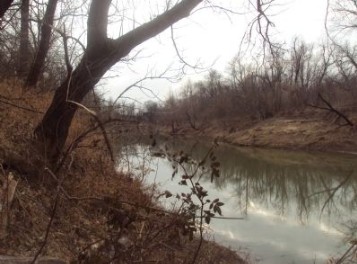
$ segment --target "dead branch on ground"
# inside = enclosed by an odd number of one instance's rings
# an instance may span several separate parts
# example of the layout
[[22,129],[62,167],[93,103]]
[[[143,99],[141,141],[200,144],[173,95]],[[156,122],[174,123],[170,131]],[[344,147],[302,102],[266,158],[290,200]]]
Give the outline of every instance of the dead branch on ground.
[[337,115],[337,117],[336,121],[341,118],[346,122],[346,123],[341,126],[343,126],[348,125],[352,127],[354,126],[353,122],[343,113],[332,106],[330,102],[329,102],[319,93],[318,92],[318,97],[327,107],[320,106],[308,104],[308,106],[315,108],[324,110],[329,111]]

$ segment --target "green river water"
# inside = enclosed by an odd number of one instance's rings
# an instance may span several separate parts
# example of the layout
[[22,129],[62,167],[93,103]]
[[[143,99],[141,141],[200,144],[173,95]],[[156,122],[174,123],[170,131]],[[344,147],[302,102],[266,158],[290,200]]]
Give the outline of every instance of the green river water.
[[[235,147],[220,145],[214,151],[220,164],[220,177],[211,184],[209,175],[201,179],[201,185],[207,189],[210,198],[220,198],[225,204],[222,208],[224,218],[243,218],[242,220],[230,219],[213,219],[207,231],[209,236],[218,242],[247,254],[257,263],[277,264],[294,263],[326,263],[330,257],[338,258],[348,247],[346,240],[353,236],[357,228],[356,208],[357,204],[357,156],[346,154],[312,153]],[[167,190],[173,193],[188,192],[187,187],[178,184],[179,177],[172,178],[172,164],[165,158],[153,157],[150,153],[166,148],[171,152],[183,151],[190,154],[194,159],[199,160],[206,154],[211,144],[180,140],[166,142],[161,140],[153,147],[144,143],[131,145],[124,148],[120,168],[135,168],[139,178],[141,174],[147,184],[157,183],[162,191]],[[169,208],[174,202],[174,198],[161,200]]]

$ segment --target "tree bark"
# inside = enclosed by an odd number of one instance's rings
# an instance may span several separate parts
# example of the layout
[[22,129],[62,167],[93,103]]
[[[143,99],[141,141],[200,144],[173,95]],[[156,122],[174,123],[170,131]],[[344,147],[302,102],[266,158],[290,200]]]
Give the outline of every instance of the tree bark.
[[43,143],[45,153],[51,162],[55,162],[59,157],[62,151],[66,141],[71,123],[78,106],[70,101],[81,102],[87,93],[93,89],[95,85],[105,73],[109,69],[106,67],[97,67],[104,58],[98,58],[94,63],[88,60],[88,56],[85,56],[79,65],[73,72],[61,85],[56,91],[51,104],[40,123],[35,130],[35,134],[38,140]]
[[71,123],[78,106],[68,101],[81,102],[85,96],[98,82],[109,69],[116,63],[129,54],[130,51],[138,45],[160,33],[178,21],[188,16],[192,10],[204,0],[183,0],[170,9],[148,22],[127,33],[115,40],[107,38],[107,30],[108,12],[111,0],[92,0],[91,6],[89,11],[87,43],[87,49],[79,65],[63,84],[57,89],[51,104],[43,119],[35,130],[35,134],[38,140],[43,143],[46,154],[50,161],[55,162],[60,156],[66,141]]
[[41,37],[38,49],[36,55],[35,60],[31,68],[26,81],[26,87],[35,86],[37,83],[43,68],[48,51],[50,47],[50,43],[53,23],[58,0],[49,0],[44,17],[41,28]]
[[22,79],[26,77],[26,74],[28,71],[30,60],[30,51],[29,30],[29,15],[30,0],[22,0],[21,9],[21,23],[20,40],[20,44],[18,61],[17,72],[18,76]]
[[6,12],[10,7],[13,2],[13,0],[1,0],[0,3],[0,20],[3,17]]

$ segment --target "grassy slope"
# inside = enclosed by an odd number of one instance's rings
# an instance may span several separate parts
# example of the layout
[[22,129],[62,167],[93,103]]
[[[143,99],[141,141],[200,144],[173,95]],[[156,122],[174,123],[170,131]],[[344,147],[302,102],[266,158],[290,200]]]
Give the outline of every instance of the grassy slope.
[[[35,91],[24,92],[15,82],[2,82],[0,86],[0,165],[0,186],[5,183],[6,176],[11,171],[18,182],[14,201],[10,213],[10,223],[6,237],[0,240],[0,254],[11,255],[33,256],[42,245],[58,193],[59,199],[47,241],[42,254],[61,258],[76,263],[106,263],[113,259],[118,263],[130,263],[134,261],[145,263],[152,261],[156,263],[190,263],[198,241],[191,241],[179,234],[183,221],[177,214],[165,213],[152,201],[153,194],[146,191],[144,186],[132,175],[121,175],[115,171],[113,162],[109,158],[101,133],[92,133],[73,151],[60,171],[55,173],[44,160],[36,143],[32,138],[32,132],[50,101],[52,94]],[[214,243],[205,242],[197,263],[244,263],[235,253]],[[82,112],[77,115],[68,139],[70,143],[91,125],[86,113]],[[59,189],[59,180],[64,181]]]

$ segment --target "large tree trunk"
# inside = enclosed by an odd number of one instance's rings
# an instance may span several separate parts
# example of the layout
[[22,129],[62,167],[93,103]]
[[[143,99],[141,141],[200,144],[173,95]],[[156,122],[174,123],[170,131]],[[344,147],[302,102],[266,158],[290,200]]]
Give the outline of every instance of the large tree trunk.
[[13,1],[14,0],[1,0],[0,3],[0,20],[3,17],[6,12],[10,7]]
[[189,15],[192,9],[204,0],[183,0],[159,16],[116,39],[111,39],[107,37],[108,11],[110,6],[111,0],[92,0],[88,20],[87,48],[83,57],[79,65],[63,84],[57,90],[50,106],[41,122],[34,131],[37,138],[43,145],[47,156],[50,161],[55,162],[59,157],[63,149],[69,130],[72,120],[77,109],[77,105],[69,101],[81,102],[84,97],[113,65],[129,54],[132,49],[147,40],[155,36],[169,27],[176,22]]
[[38,50],[36,54],[35,60],[28,75],[26,82],[27,87],[36,85],[41,74],[50,45],[51,36],[53,23],[58,0],[49,0],[48,2],[41,29],[41,37]]
[[42,120],[35,130],[35,134],[38,140],[43,143],[44,151],[46,156],[51,162],[55,162],[59,157],[66,141],[71,123],[78,106],[71,102],[81,102],[88,92],[90,92],[103,76],[110,66],[111,65],[103,66],[101,63],[105,57],[99,51],[100,57],[90,60],[86,55],[77,68],[73,72],[61,85],[56,91],[54,97],[50,106]]

